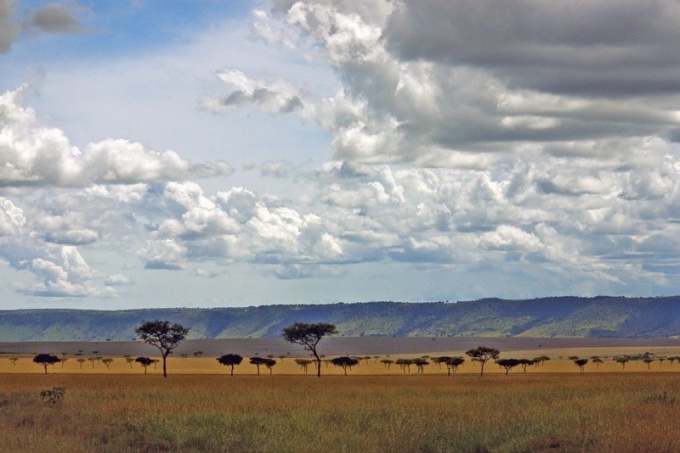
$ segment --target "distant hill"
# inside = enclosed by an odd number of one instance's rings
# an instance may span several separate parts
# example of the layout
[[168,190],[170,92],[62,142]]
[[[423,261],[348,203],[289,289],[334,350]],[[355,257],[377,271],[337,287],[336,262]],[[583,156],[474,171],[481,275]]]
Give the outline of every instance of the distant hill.
[[540,337],[637,338],[680,338],[680,297],[635,298],[599,296],[594,298],[558,297],[521,300],[486,299],[456,303],[440,302],[407,303],[393,302],[342,303],[318,305],[277,305],[254,307],[202,309],[192,308],[105,311],[87,310],[59,310],[53,309],[0,311],[0,341],[85,341],[130,340],[135,338],[134,329],[144,321],[160,319],[179,323],[191,328],[190,339],[247,338],[279,338],[283,327],[296,322],[330,322],[335,324],[342,336],[506,337],[511,336]]

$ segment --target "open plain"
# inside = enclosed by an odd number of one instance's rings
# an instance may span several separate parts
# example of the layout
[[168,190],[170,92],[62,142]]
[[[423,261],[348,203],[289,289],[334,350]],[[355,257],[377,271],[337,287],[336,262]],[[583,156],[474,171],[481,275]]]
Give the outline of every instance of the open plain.
[[[377,451],[631,451],[680,451],[680,441],[674,429],[680,416],[680,363],[657,359],[680,354],[680,347],[665,342],[600,344],[591,347],[567,342],[501,351],[501,357],[528,358],[543,354],[552,357],[542,365],[514,368],[508,375],[492,362],[487,364],[484,377],[479,377],[479,364],[468,361],[449,377],[446,367],[429,363],[422,374],[393,364],[388,368],[380,360],[441,355],[464,355],[464,349],[436,351],[413,349],[405,353],[367,353],[345,378],[342,369],[324,363],[321,380],[315,377],[311,366],[306,374],[294,361],[305,353],[293,346],[291,355],[274,355],[278,363],[271,370],[250,365],[247,354],[232,376],[209,353],[176,355],[168,360],[169,378],[163,379],[160,365],[144,369],[136,363],[129,363],[121,350],[108,356],[102,347],[79,348],[82,355],[65,355],[66,360],[44,370],[26,353],[4,351],[0,359],[0,422],[3,427],[3,448],[12,451],[58,450],[63,451],[172,451]],[[623,367],[611,359],[619,354],[638,355],[647,352],[656,359],[648,364],[635,359]],[[599,367],[589,361],[583,375],[568,356],[592,357],[596,355],[604,358]],[[53,404],[40,397],[41,391],[62,387],[66,394]],[[100,357],[113,359],[107,368]],[[222,352],[242,352],[225,348]],[[472,344],[485,344],[482,338]]]

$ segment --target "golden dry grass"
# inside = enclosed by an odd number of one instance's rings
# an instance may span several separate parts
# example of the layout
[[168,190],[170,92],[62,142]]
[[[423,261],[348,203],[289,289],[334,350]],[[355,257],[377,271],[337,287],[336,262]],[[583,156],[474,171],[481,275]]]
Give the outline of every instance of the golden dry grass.
[[[666,373],[604,373],[579,375],[565,373],[480,377],[469,374],[450,377],[432,375],[418,376],[330,376],[320,379],[309,376],[259,376],[174,375],[165,380],[161,376],[72,374],[4,374],[0,375],[0,423],[3,427],[3,450],[8,451],[198,451],[504,451],[602,451],[607,452],[680,451],[680,441],[674,433],[680,411],[680,389],[676,376]],[[43,403],[39,397],[40,390],[63,385],[67,390],[64,400],[56,404]]]
[[[114,357],[109,371],[102,363],[85,361],[81,369],[75,357],[48,369],[49,375],[27,355],[20,358],[14,367],[8,357],[0,357],[0,424],[3,428],[2,450],[19,452],[36,450],[124,452],[131,451],[316,451],[321,450],[374,452],[383,451],[593,451],[602,452],[680,451],[680,441],[674,430],[680,415],[680,364],[654,362],[649,371],[643,362],[629,362],[624,370],[608,358],[598,369],[590,362],[583,375],[567,356],[609,356],[647,352],[640,349],[581,349],[502,352],[501,357],[533,357],[545,354],[553,357],[542,366],[513,370],[509,376],[492,363],[487,364],[484,378],[478,377],[479,366],[468,361],[456,376],[446,377],[446,368],[430,364],[423,375],[417,375],[414,366],[409,375],[393,364],[389,371],[374,357],[362,362],[344,378],[342,370],[331,365],[323,367],[324,378],[317,379],[311,366],[307,377],[289,357],[275,365],[272,377],[264,366],[259,377],[246,358],[232,376],[213,357],[168,359],[169,378],[163,379],[160,364],[145,376],[139,364],[128,365],[123,357]],[[41,402],[40,391],[57,386],[66,387],[66,395],[57,405]],[[680,350],[653,350],[658,355],[680,355]],[[445,355],[464,355],[463,351],[453,351]]]

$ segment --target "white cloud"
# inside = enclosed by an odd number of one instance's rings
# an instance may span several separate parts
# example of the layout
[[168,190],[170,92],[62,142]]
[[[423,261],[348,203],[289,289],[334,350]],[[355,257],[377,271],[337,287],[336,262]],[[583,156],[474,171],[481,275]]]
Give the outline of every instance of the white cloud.
[[[663,0],[652,4],[598,2],[574,8],[536,1],[480,2],[306,1],[274,1],[272,11],[255,10],[251,26],[229,24],[257,38],[245,43],[221,21],[200,35],[184,36],[188,44],[134,57],[56,70],[61,101],[74,108],[68,128],[58,110],[44,112],[23,106],[26,87],[0,96],[0,255],[13,269],[37,282],[16,284],[26,295],[107,297],[159,282],[167,292],[200,276],[203,294],[241,285],[243,293],[261,302],[277,301],[282,287],[308,298],[342,286],[329,299],[363,291],[376,295],[375,280],[403,291],[405,275],[415,280],[403,297],[413,300],[424,294],[507,295],[485,285],[491,275],[519,296],[564,292],[639,293],[657,286],[678,290],[675,238],[680,232],[680,163],[677,70],[677,5]],[[225,161],[192,163],[197,155],[236,158],[238,173]],[[85,86],[87,95],[74,97],[65,85]],[[155,152],[140,136],[169,145]],[[0,31],[0,52],[15,40]],[[0,1],[0,24],[6,20],[9,3]],[[114,101],[111,87],[126,87]],[[532,13],[543,21],[527,23]],[[613,85],[602,88],[605,75]]]
[[[173,151],[158,152],[145,149],[141,144],[122,139],[109,139],[87,145],[82,151],[70,143],[63,131],[41,125],[38,121],[34,111],[21,105],[22,96],[27,86],[0,95],[0,157],[4,163],[0,171],[0,186],[86,186],[90,184],[131,184],[161,180],[170,180],[192,174],[194,167]],[[200,176],[211,174],[215,175],[230,172],[230,167],[221,161],[213,165],[205,164],[196,167]]]

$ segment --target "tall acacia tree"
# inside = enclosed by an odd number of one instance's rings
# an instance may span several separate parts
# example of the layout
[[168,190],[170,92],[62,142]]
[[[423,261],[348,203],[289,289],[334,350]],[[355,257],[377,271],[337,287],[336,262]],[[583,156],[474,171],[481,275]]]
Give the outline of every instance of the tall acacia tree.
[[484,346],[477,346],[479,347],[466,351],[466,355],[472,358],[472,360],[480,363],[481,367],[480,376],[483,376],[484,369],[485,363],[492,359],[498,359],[500,352],[498,349]]
[[283,329],[283,336],[286,341],[304,346],[304,349],[310,352],[314,357],[317,363],[317,377],[321,377],[321,365],[322,361],[317,351],[318,344],[322,338],[328,335],[336,334],[337,330],[335,325],[327,323],[295,323],[292,325]]
[[178,346],[181,341],[185,339],[189,329],[177,323],[172,324],[168,321],[149,321],[144,323],[139,327],[135,331],[141,340],[159,349],[161,353],[163,366],[163,375],[167,378],[167,371],[166,360],[169,354]]

